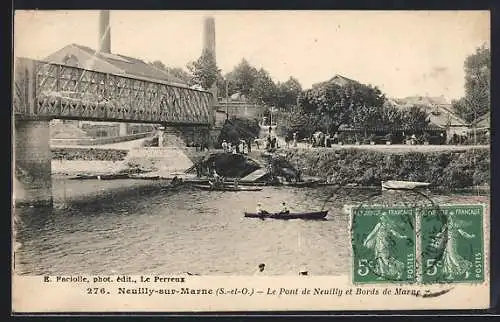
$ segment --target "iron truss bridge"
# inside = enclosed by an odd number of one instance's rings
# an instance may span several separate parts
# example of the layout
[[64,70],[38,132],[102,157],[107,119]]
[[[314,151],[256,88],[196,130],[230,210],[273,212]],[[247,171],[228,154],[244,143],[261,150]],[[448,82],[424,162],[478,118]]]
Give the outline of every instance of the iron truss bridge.
[[100,121],[105,121],[165,124],[170,126],[203,125],[209,126],[214,124],[215,118],[213,112],[213,98],[210,92],[197,90],[173,85],[156,80],[150,80],[133,76],[104,73],[76,67],[39,61],[23,58],[17,58],[15,67],[13,106],[15,119],[34,119],[49,118]]

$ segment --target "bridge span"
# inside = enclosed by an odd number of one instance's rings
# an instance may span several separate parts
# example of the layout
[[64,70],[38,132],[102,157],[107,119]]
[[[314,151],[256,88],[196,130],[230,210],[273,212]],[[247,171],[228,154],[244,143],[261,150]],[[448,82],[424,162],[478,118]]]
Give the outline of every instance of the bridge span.
[[50,119],[62,119],[138,123],[149,123],[162,125],[167,136],[175,133],[180,136],[189,134],[191,138],[196,137],[208,144],[216,139],[220,130],[215,127],[216,99],[212,93],[193,89],[160,81],[133,76],[105,73],[77,67],[22,58],[17,58],[15,64],[13,101],[15,174],[16,178],[15,182],[23,185],[24,193],[32,206],[41,206],[52,205],[51,153],[50,146]]

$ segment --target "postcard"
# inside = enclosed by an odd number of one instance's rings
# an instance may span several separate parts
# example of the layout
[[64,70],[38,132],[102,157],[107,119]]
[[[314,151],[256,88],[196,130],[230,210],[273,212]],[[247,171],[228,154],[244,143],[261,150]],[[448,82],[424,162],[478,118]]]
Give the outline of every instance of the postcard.
[[14,12],[13,130],[12,301],[12,313],[171,312],[335,311],[488,309],[490,305],[490,16],[488,11],[210,11],[18,10]]

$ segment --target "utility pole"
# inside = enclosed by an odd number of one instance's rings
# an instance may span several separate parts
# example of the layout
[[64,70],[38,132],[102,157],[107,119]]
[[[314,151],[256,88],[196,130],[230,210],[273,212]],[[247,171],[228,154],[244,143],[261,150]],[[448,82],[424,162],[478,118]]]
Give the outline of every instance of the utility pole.
[[477,145],[477,134],[476,136],[477,130],[477,110],[475,106],[474,107],[474,119],[473,123],[474,131],[474,145]]
[[228,88],[229,82],[230,81],[226,80],[226,101],[225,106],[226,104],[225,108],[226,106],[226,121],[228,118],[228,102],[229,98],[228,93]]
[[272,128],[273,124],[273,114],[275,110],[275,107],[273,106],[271,106],[270,113],[270,125]]

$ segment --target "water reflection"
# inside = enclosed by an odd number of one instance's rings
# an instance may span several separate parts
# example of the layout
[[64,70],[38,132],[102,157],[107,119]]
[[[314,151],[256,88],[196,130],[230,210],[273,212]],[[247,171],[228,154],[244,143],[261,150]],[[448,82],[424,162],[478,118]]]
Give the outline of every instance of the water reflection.
[[[163,274],[185,272],[218,275],[238,275],[253,274],[259,263],[266,263],[266,274],[287,274],[296,276],[300,270],[307,270],[310,275],[332,275],[347,274],[350,264],[350,247],[349,218],[344,209],[344,205],[358,203],[368,200],[396,200],[400,197],[383,195],[380,191],[356,189],[341,189],[334,187],[300,189],[266,187],[260,192],[219,192],[182,190],[176,191],[154,191],[120,199],[109,199],[87,204],[66,205],[49,210],[24,209],[16,214],[22,219],[18,225],[17,240],[21,245],[16,256],[16,269],[22,274],[110,274],[114,273],[133,274]],[[329,209],[327,221],[281,220],[262,220],[242,217],[245,210],[253,211],[259,201],[268,210],[277,210],[284,200],[292,211]],[[453,195],[433,195],[433,200],[440,202],[466,202],[467,198],[479,202],[487,202],[488,196]]]

